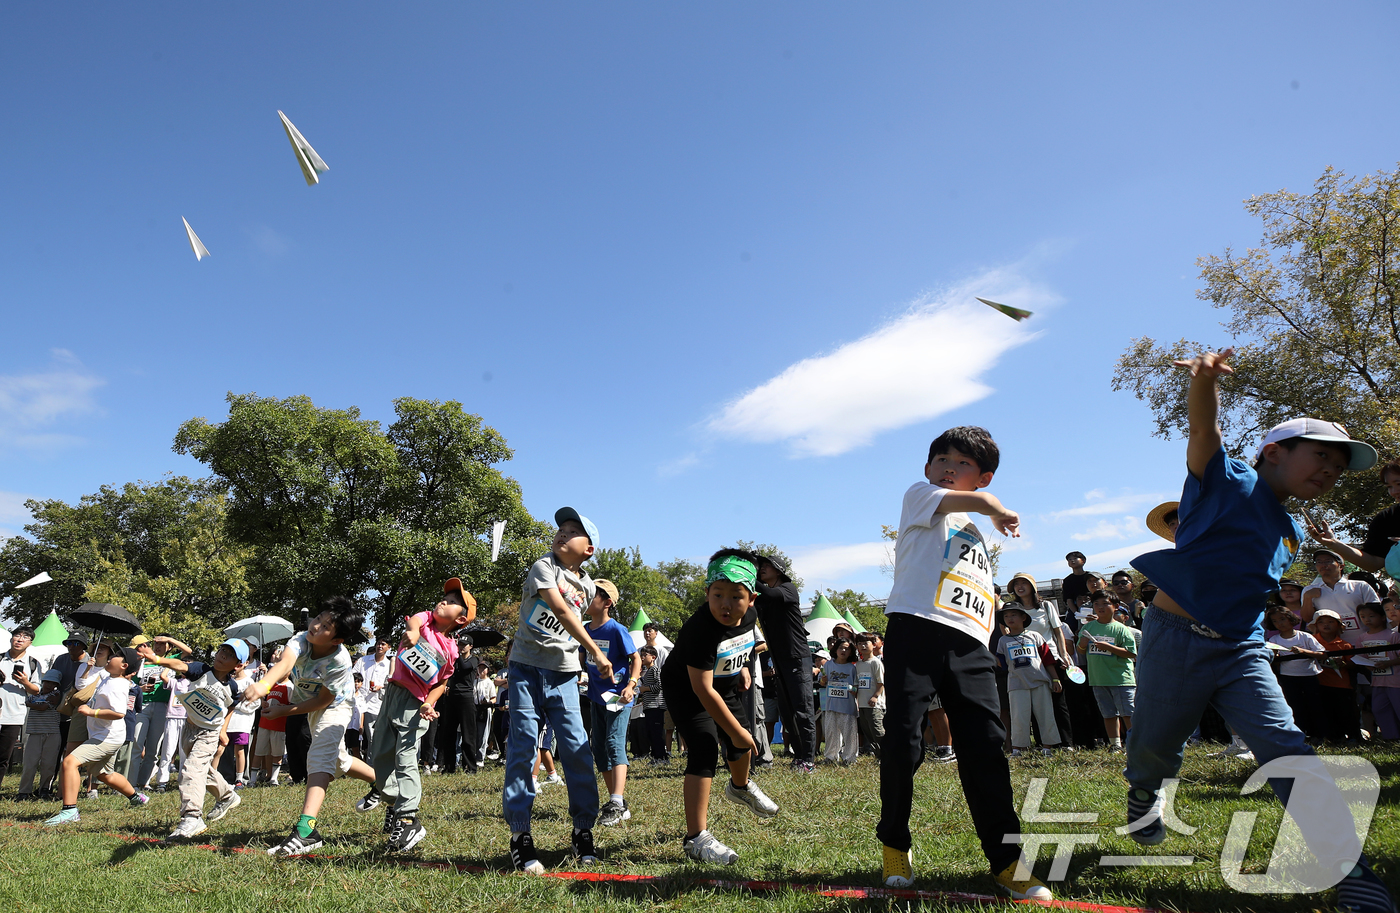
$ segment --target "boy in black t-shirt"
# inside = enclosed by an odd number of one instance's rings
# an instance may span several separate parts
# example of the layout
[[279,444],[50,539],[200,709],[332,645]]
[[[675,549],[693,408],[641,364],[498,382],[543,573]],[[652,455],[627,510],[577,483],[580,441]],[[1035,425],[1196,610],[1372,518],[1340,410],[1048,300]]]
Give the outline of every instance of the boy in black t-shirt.
[[663,690],[676,727],[689,749],[683,789],[687,829],[684,844],[685,855],[699,862],[733,864],[738,855],[707,831],[707,806],[722,744],[731,775],[724,796],[731,801],[745,805],[761,817],[776,816],[779,807],[748,778],[755,743],[750,732],[751,722],[740,700],[740,688],[749,688],[747,662],[755,644],[757,556],[739,549],[723,549],[710,558],[706,580],[707,604],[698,609],[683,625],[661,674]]

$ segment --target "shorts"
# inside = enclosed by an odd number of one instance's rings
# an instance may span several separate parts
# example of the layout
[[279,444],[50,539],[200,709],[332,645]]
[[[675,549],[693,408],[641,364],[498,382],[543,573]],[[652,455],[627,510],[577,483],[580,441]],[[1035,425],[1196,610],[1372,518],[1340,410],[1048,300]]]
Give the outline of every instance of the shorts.
[[[88,739],[74,749],[70,756],[77,758],[80,769],[101,765],[97,770],[99,775],[113,773],[118,752],[125,743],[121,741],[100,742],[94,739]],[[81,715],[75,714],[75,719]]]
[[603,705],[591,701],[593,724],[590,740],[594,760],[598,770],[604,772],[619,766],[625,766],[629,763],[625,746],[627,730],[631,714],[626,710],[615,712],[610,711]]
[[345,775],[355,761],[344,745],[345,735],[352,713],[352,709],[348,701],[338,706],[332,706],[308,715],[308,722],[312,738],[307,753],[306,769],[308,774],[329,773],[333,778]]
[[[684,740],[688,750],[685,774],[713,779],[717,770],[722,745],[726,761],[734,761],[746,754],[748,750],[736,748],[727,732],[723,730],[698,702],[691,708],[680,707],[674,708],[676,729]],[[724,702],[741,726],[749,730],[752,724],[736,690],[724,695]]]
[[1113,717],[1131,717],[1134,711],[1135,699],[1135,686],[1093,686],[1093,692],[1101,714],[1106,719]]
[[260,728],[257,733],[254,752],[255,757],[271,756],[280,760],[285,752],[285,732],[265,729]]
[[88,740],[88,732],[87,717],[80,713],[75,713],[71,716],[71,720],[67,739],[69,743],[82,743]]
[[553,752],[554,734],[552,724],[545,722],[541,729],[538,741],[537,749],[545,751]]
[[228,733],[229,746],[246,746],[250,745],[252,740],[250,732],[242,732],[240,733]]
[[943,710],[943,704],[935,691],[928,709],[929,711],[938,710]]

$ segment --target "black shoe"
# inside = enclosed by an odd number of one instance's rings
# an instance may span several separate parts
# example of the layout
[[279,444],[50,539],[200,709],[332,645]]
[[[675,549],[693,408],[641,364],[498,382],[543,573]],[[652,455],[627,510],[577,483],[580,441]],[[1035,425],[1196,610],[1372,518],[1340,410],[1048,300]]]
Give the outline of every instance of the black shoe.
[[300,837],[295,826],[289,837],[280,844],[270,848],[266,851],[268,855],[280,857],[303,855],[323,846],[324,842],[322,835],[315,828],[306,838]]
[[392,833],[396,818],[393,803],[386,803],[383,826],[383,833],[387,835]]
[[356,803],[355,809],[360,812],[367,812],[380,805],[381,797],[376,787],[372,785],[364,797]]
[[1364,855],[1356,864],[1353,869],[1336,887],[1337,892],[1336,905],[1337,909],[1346,913],[1394,913],[1395,905],[1388,890],[1371,868]]
[[414,815],[405,815],[395,819],[394,826],[388,841],[388,851],[392,853],[401,853],[406,852],[414,847],[426,837],[426,830]]
[[510,854],[514,870],[520,872],[538,875],[544,873],[545,867],[537,858],[532,836],[529,832],[524,832],[511,838],[510,847]]
[[578,830],[574,829],[572,837],[571,856],[579,861],[580,865],[596,865],[599,861],[597,856],[591,829]]

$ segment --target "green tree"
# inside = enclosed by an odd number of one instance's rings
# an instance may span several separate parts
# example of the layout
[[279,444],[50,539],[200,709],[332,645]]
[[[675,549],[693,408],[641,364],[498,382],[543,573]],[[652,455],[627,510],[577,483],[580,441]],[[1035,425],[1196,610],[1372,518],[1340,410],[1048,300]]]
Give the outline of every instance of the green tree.
[[[191,641],[206,642],[217,629],[248,613],[246,566],[250,554],[226,536],[224,497],[187,477],[173,477],[156,484],[128,483],[120,488],[106,486],[72,506],[58,500],[28,501],[34,520],[24,528],[28,535],[8,539],[0,549],[0,577],[7,581],[0,594],[11,598],[5,609],[14,620],[35,625],[57,606],[60,615],[88,601],[111,602],[131,610],[150,630],[178,634]],[[12,586],[40,571],[49,571],[55,582],[17,591]]]
[[[680,617],[681,622],[697,607],[705,601],[705,567],[681,558],[660,562],[655,566],[666,580],[667,589],[677,602],[682,613]],[[668,634],[674,634],[679,627],[677,622],[675,629],[667,628]]]
[[[173,448],[206,464],[214,475],[210,483],[229,496],[228,525],[234,539],[252,548],[253,599],[272,610],[289,613],[336,593],[367,602],[381,634],[401,629],[404,617],[435,602],[447,577],[460,576],[485,609],[514,599],[529,565],[548,550],[549,527],[535,520],[522,505],[519,484],[495,468],[513,455],[500,434],[456,403],[401,398],[394,401],[397,420],[385,431],[355,409],[319,409],[304,395],[283,400],[230,393],[228,418],[218,424],[194,418],[181,425]],[[490,562],[490,523],[507,521],[499,561]]]
[[638,609],[645,609],[649,617],[665,630],[674,633],[688,614],[683,603],[671,590],[669,578],[658,568],[646,564],[642,559],[639,547],[611,549],[598,549],[587,568],[591,577],[611,580],[618,587],[620,604],[615,616],[626,624],[636,617]]
[[828,588],[824,590],[827,599],[838,612],[849,612],[856,617],[867,630],[884,633],[887,620],[883,606],[877,605],[871,597],[864,593],[849,588],[841,591]]
[[[1400,444],[1400,222],[1400,169],[1353,179],[1329,167],[1308,194],[1283,191],[1251,197],[1244,208],[1263,222],[1263,245],[1238,254],[1231,249],[1198,260],[1204,285],[1196,295],[1230,314],[1224,325],[1228,339],[1208,344],[1183,339],[1165,346],[1148,337],[1137,338],[1120,357],[1112,387],[1130,391],[1152,409],[1159,437],[1186,436],[1186,372],[1171,367],[1174,359],[1233,343],[1235,373],[1221,379],[1221,420],[1231,454],[1250,459],[1263,430],[1292,417],[1311,416],[1344,423],[1352,434],[1394,457]],[[1389,502],[1373,474],[1347,475],[1332,493],[1317,503],[1318,511],[1358,538],[1370,517]]]

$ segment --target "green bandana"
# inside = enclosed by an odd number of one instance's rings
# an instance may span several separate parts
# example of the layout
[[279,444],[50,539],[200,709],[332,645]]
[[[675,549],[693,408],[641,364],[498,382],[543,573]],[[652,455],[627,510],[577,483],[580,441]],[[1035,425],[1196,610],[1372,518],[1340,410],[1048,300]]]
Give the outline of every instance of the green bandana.
[[731,555],[711,562],[707,568],[706,587],[718,579],[725,579],[746,586],[751,593],[756,593],[757,572],[754,564],[737,556]]

